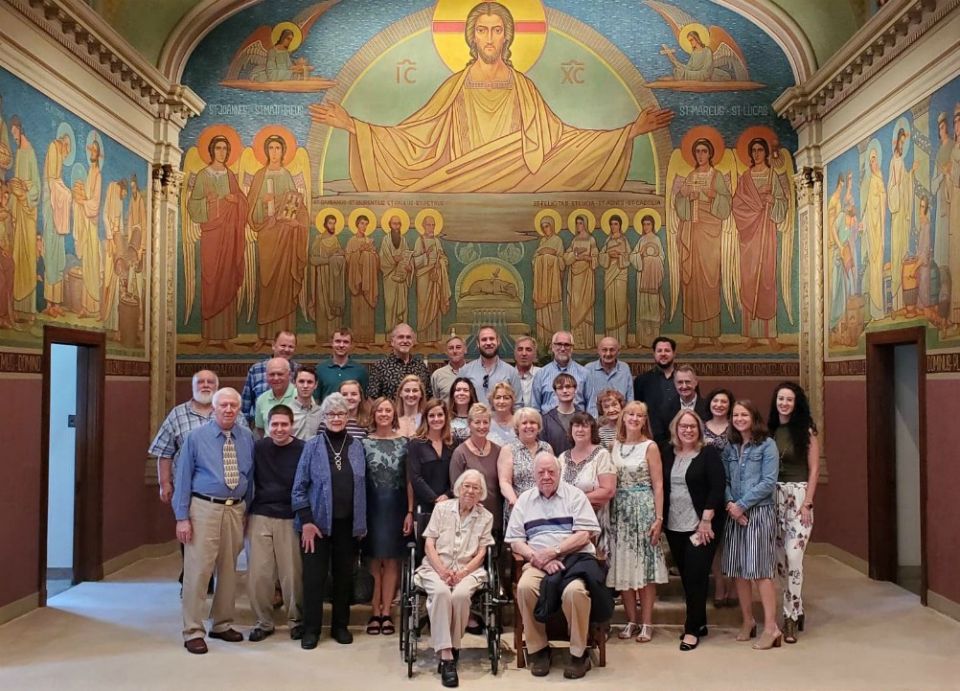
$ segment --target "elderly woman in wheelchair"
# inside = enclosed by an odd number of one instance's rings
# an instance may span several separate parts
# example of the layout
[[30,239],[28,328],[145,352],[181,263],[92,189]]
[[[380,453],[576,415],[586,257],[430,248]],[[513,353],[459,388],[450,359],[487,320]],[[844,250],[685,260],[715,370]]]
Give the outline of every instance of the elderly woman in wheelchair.
[[494,542],[492,535],[493,515],[480,504],[488,495],[484,477],[477,470],[466,470],[457,480],[454,486],[455,501],[441,502],[435,506],[427,528],[423,533],[425,556],[414,576],[414,584],[426,592],[428,613],[433,646],[440,658],[439,669],[444,687],[458,686],[457,659],[461,641],[468,622],[472,595],[486,584],[488,575],[485,565],[488,549]]

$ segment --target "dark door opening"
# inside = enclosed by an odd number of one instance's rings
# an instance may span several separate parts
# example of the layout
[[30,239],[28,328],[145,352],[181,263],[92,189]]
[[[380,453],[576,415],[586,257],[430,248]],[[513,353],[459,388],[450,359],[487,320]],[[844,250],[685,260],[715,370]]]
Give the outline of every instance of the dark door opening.
[[44,330],[42,410],[39,559],[39,606],[46,606],[47,599],[80,582],[102,578],[102,465],[103,405],[105,370],[105,339],[102,333],[46,326]]
[[926,605],[927,587],[926,531],[925,379],[925,333],[922,327],[869,334],[867,338],[867,381],[869,574],[874,579],[891,581],[920,596],[921,602]]

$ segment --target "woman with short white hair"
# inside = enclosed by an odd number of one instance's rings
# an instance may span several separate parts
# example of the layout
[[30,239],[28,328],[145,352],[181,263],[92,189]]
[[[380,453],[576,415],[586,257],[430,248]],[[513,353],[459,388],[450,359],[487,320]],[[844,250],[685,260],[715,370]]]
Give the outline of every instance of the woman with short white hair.
[[467,469],[457,479],[452,490],[456,500],[438,503],[434,508],[428,525],[423,534],[425,541],[425,556],[415,575],[415,583],[427,592],[427,608],[433,645],[440,658],[439,668],[443,685],[449,687],[458,686],[456,658],[469,619],[471,598],[487,579],[487,574],[483,566],[487,547],[493,544],[492,529],[494,516],[481,505],[487,494],[487,486],[483,475],[475,469]]

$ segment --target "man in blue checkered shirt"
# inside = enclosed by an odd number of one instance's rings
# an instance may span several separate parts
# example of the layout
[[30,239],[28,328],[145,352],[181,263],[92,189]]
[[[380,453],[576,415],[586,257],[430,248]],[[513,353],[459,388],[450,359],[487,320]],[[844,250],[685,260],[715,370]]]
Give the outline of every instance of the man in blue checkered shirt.
[[279,331],[275,337],[272,346],[273,355],[251,366],[248,372],[242,394],[241,408],[243,417],[251,429],[255,421],[255,404],[258,397],[270,388],[266,378],[266,364],[273,357],[283,358],[290,362],[290,373],[291,381],[294,381],[300,366],[292,360],[296,347],[297,336],[293,333],[288,331]]

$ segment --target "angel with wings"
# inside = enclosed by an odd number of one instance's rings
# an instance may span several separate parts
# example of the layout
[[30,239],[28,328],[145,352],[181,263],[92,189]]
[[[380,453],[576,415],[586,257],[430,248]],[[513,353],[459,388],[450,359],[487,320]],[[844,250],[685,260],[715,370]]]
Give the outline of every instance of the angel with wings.
[[235,130],[224,125],[215,125],[201,133],[197,146],[191,147],[186,154],[184,167],[185,181],[182,197],[183,259],[185,296],[184,324],[192,316],[197,280],[196,252],[199,244],[200,307],[202,347],[213,344],[223,347],[237,336],[237,293],[244,279],[244,235],[248,210],[246,197],[239,184],[235,171],[231,169],[239,156],[240,137]]
[[686,63],[676,56],[676,51],[663,44],[660,53],[666,56],[672,66],[672,78],[659,79],[649,84],[650,88],[666,88],[691,91],[716,91],[761,88],[762,84],[751,81],[745,55],[738,44],[725,29],[718,26],[706,26],[678,7],[656,0],[646,0],[646,4],[658,13],[670,26],[681,48],[689,57]]
[[737,170],[733,153],[725,148],[719,132],[709,127],[700,127],[704,135],[693,139],[687,159],[682,150],[674,150],[668,165],[666,206],[670,297],[670,320],[674,316],[681,296],[683,303],[683,332],[694,337],[694,347],[706,342],[717,346],[721,325],[721,291],[726,301],[728,310],[733,317],[735,305],[733,287],[739,284],[738,261],[733,261],[736,240],[731,210]]
[[792,293],[793,238],[794,227],[793,163],[789,152],[778,147],[772,148],[770,139],[763,136],[750,137],[746,148],[749,158],[749,168],[741,175],[732,203],[732,215],[737,226],[741,279],[739,289],[742,335],[747,338],[747,347],[752,346],[757,338],[765,339],[771,347],[777,348],[778,272],[782,296],[789,321],[793,324]]
[[310,168],[307,152],[298,146],[294,135],[284,127],[271,124],[256,135],[252,147],[244,151],[240,163],[244,185],[249,180],[247,224],[256,248],[258,273],[256,287],[257,307],[257,342],[253,349],[259,349],[279,331],[297,332],[296,321],[298,304],[307,315],[306,278],[309,228]]

